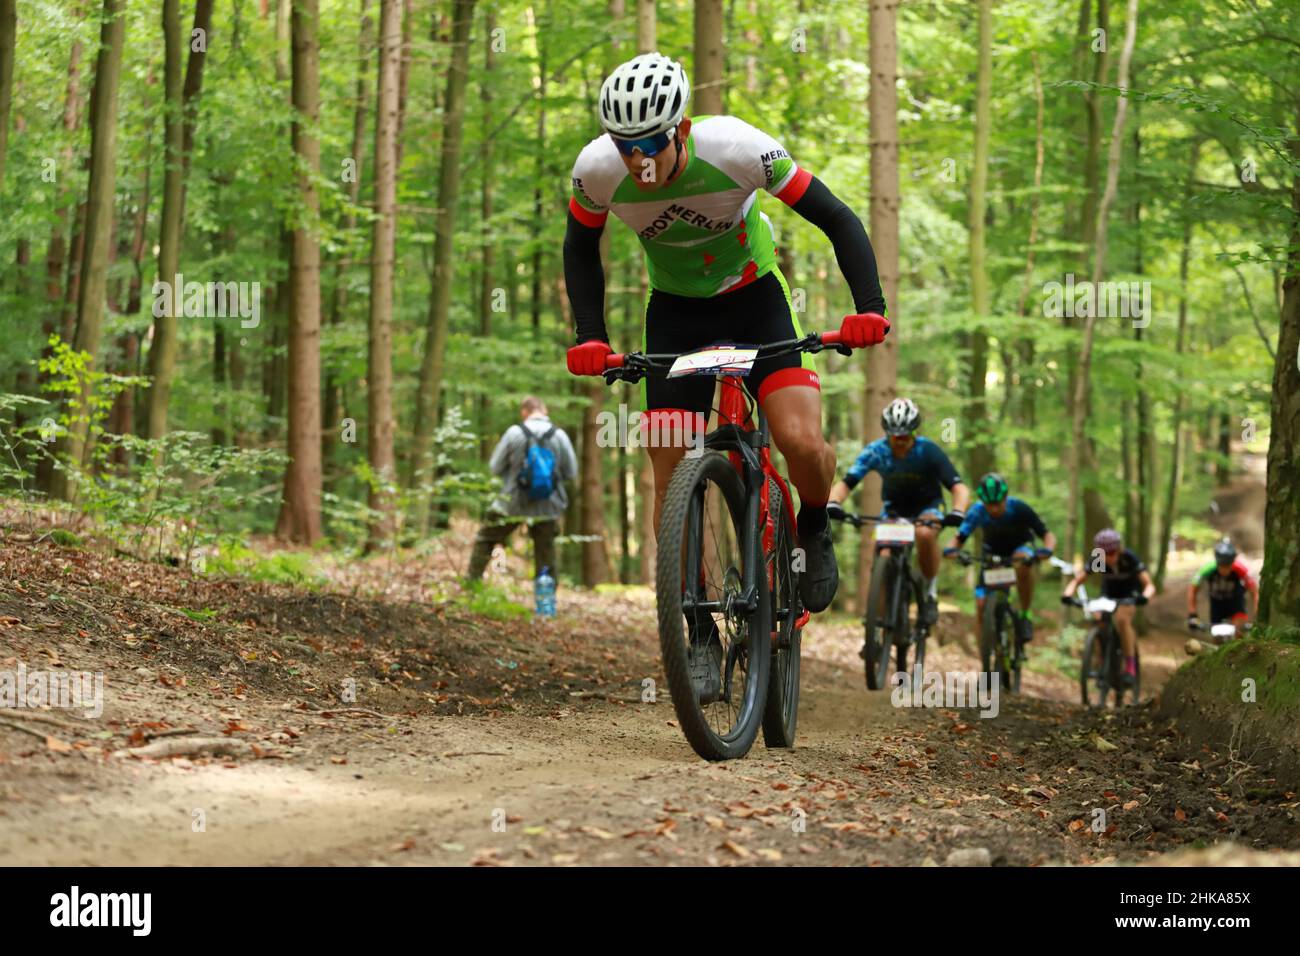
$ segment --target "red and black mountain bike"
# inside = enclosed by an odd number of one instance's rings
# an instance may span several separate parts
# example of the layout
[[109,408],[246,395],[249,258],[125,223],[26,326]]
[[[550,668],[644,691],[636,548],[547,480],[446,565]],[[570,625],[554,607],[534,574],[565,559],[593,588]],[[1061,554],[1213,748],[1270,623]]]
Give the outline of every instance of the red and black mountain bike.
[[667,684],[681,729],[697,754],[709,760],[735,759],[749,753],[761,726],[768,747],[791,747],[795,738],[799,689],[800,632],[810,616],[800,603],[798,581],[802,555],[796,554],[795,512],[788,483],[772,464],[768,424],[761,408],[741,383],[756,359],[833,348],[850,355],[834,331],[756,347],[720,346],[682,355],[613,354],[607,357],[606,381],[638,382],[648,374],[686,373],[722,376],[717,428],[695,439],[695,447],[676,466],[665,497],[657,541],[657,602],[660,643]]

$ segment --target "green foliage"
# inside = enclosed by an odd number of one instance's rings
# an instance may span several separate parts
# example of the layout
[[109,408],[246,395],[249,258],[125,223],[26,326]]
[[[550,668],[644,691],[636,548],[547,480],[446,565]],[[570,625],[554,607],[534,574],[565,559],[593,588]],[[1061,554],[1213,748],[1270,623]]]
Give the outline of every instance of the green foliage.
[[[258,503],[267,501],[278,488],[276,484],[257,486],[284,466],[286,456],[275,450],[239,449],[212,445],[207,437],[194,432],[174,431],[155,441],[131,435],[107,436],[95,447],[96,471],[77,473],[80,506],[119,545],[142,557],[151,549],[158,557],[170,546],[188,563],[197,547],[215,541],[223,533],[249,526]],[[132,464],[129,469],[119,470],[112,465],[113,451],[119,448]]]
[[228,538],[221,541],[215,553],[205,558],[204,573],[242,577],[261,582],[292,585],[312,590],[319,588],[324,582],[324,578],[313,569],[312,555],[304,552],[277,552],[269,556],[260,555],[235,540]]
[[72,548],[80,547],[82,543],[81,539],[77,534],[62,528],[55,528],[50,533],[51,540],[61,547]]
[[476,582],[471,584],[459,595],[452,602],[476,615],[504,622],[525,619],[531,616],[532,610],[514,601],[506,590],[494,584],[483,582]]

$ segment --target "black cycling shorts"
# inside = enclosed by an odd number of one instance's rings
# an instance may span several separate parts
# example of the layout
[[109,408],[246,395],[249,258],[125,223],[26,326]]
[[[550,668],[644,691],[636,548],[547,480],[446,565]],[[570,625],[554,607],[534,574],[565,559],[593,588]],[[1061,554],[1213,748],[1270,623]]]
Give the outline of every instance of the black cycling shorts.
[[1131,580],[1111,581],[1103,578],[1101,589],[1103,597],[1118,600],[1141,597],[1143,591],[1143,587],[1140,582]]
[[[743,346],[761,345],[797,338],[804,334],[793,311],[785,281],[777,269],[739,288],[712,297],[696,298],[653,290],[647,302],[643,350],[648,354],[679,354],[721,343]],[[668,379],[660,373],[644,378],[644,407],[647,413],[677,411],[709,415],[715,391],[715,378],[704,375]],[[811,356],[803,352],[757,360],[745,380],[746,389],[761,402],[776,389],[797,384],[820,388]]]
[[1225,623],[1231,623],[1234,617],[1247,615],[1244,596],[1237,597],[1220,600],[1210,599],[1210,616],[1212,624]]
[[915,521],[922,515],[929,517],[942,518],[944,514],[944,499],[940,497],[930,501],[887,501],[883,503],[881,514],[882,519],[893,516],[904,518]]

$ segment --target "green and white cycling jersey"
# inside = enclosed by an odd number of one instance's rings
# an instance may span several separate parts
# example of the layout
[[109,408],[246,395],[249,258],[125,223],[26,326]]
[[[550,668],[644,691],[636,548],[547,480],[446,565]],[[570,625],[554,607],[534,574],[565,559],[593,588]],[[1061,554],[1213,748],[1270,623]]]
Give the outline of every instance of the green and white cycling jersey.
[[775,269],[776,252],[770,220],[760,211],[757,193],[762,188],[791,205],[803,194],[812,175],[800,169],[777,140],[734,116],[695,117],[685,145],[688,161],[676,180],[662,188],[644,192],[637,187],[610,137],[602,134],[584,147],[573,168],[570,210],[582,224],[599,228],[611,211],[636,232],[646,252],[651,286],[666,293],[707,298],[743,285]]

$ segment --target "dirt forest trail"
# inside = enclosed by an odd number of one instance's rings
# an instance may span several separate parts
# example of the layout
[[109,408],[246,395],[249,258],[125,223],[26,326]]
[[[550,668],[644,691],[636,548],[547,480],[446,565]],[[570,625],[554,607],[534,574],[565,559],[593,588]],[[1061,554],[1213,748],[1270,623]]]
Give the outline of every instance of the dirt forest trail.
[[[797,747],[783,751],[756,745],[746,759],[714,765],[695,757],[682,737],[662,684],[653,702],[645,699],[646,682],[660,680],[653,597],[646,589],[566,594],[559,619],[491,621],[450,606],[402,599],[425,585],[430,568],[416,563],[388,568],[384,599],[341,586],[315,591],[198,576],[55,544],[11,529],[0,548],[0,665],[103,673],[104,713],[86,720],[59,711],[0,710],[0,857],[14,864],[338,865],[747,864],[921,865],[967,862],[1020,865],[1170,862],[1221,840],[1294,862],[1300,843],[1296,798],[1258,774],[1233,777],[1225,758],[1183,737],[1150,706],[1090,714],[1078,706],[1077,684],[1055,668],[1052,627],[1042,628],[1020,696],[1001,695],[997,717],[981,718],[975,709],[895,707],[889,692],[867,692],[857,654],[861,629],[852,617],[819,616],[806,631]],[[1183,658],[1184,633],[1160,626],[1143,640],[1145,691],[1153,694]],[[927,671],[978,671],[959,639],[970,623],[946,603]],[[340,687],[355,687],[355,703],[340,703]]]

